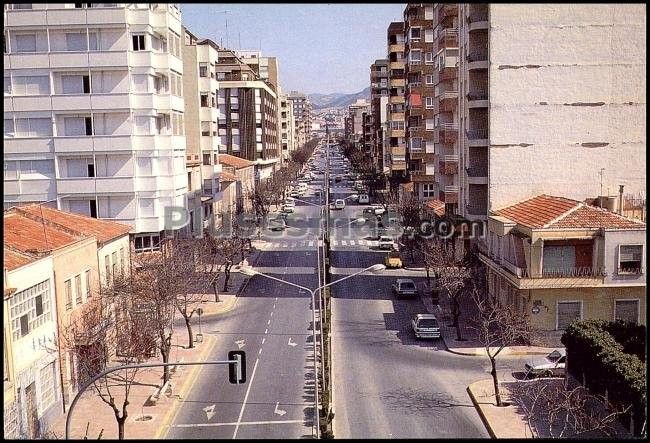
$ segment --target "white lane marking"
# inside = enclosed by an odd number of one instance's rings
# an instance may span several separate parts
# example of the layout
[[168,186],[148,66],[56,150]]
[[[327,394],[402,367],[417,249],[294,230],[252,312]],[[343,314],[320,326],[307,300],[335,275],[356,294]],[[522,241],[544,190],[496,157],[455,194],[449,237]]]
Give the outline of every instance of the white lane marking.
[[278,408],[279,404],[279,402],[277,402],[275,408],[274,413],[279,415],[282,416],[286,414],[286,411]]
[[259,358],[257,358],[249,381],[249,385],[246,392],[245,396],[236,425],[233,436],[233,439],[235,439],[242,419],[247,400],[252,386],[255,373],[259,362]]
[[265,329],[265,334],[269,333],[268,332],[268,329]]
[[[276,307],[275,303],[273,306],[273,309],[277,308]],[[272,311],[271,315],[273,313]]]
[[210,427],[229,426],[233,426],[237,425],[241,426],[254,425],[279,424],[287,424],[304,423],[304,420],[277,420],[273,421],[261,421],[243,422],[217,423],[195,424],[178,424],[170,425],[170,427],[184,428],[199,427]]
[[343,246],[347,246],[347,241],[343,240],[341,242],[342,247]]
[[258,355],[261,355],[262,349],[261,347],[258,352]]
[[262,341],[262,346],[265,342],[266,338],[264,337]]
[[278,297],[275,297],[275,301],[279,300],[278,299]]
[[271,320],[270,319],[267,321],[267,325],[270,325]]
[[283,242],[282,245],[283,248],[288,248],[288,246],[289,246],[287,242]]
[[289,336],[288,345],[294,347],[298,344],[296,342],[292,342],[292,338],[290,337]]
[[207,419],[208,421],[213,417],[215,413],[214,410],[216,406],[216,404],[214,404],[207,407],[203,408],[203,411],[206,412]]
[[[273,310],[270,314],[270,316],[273,316]],[[275,306],[274,305],[274,307],[275,307]]]
[[308,244],[309,247],[313,247],[314,245],[314,241],[309,241]]
[[355,245],[355,241],[353,240],[350,241],[350,246],[354,246]]
[[243,339],[239,340],[236,340],[235,343],[237,344],[238,348],[239,349],[240,349],[245,346],[245,340]]

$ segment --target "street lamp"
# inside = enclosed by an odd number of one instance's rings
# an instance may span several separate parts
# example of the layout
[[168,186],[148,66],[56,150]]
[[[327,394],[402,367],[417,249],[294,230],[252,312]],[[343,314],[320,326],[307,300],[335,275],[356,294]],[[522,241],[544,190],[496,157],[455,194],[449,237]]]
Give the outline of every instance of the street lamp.
[[[312,306],[312,333],[314,361],[314,380],[315,418],[316,438],[318,438],[320,427],[320,420],[318,408],[318,378],[316,335],[316,326],[315,293],[335,284],[366,272],[378,272],[386,269],[386,266],[382,264],[376,264],[362,270],[327,284],[321,286],[313,290],[303,286],[265,274],[255,270],[250,266],[240,266],[238,271],[247,276],[253,276],[257,275],[295,287],[309,292],[311,296]],[[322,312],[321,314],[321,325],[322,323]]]

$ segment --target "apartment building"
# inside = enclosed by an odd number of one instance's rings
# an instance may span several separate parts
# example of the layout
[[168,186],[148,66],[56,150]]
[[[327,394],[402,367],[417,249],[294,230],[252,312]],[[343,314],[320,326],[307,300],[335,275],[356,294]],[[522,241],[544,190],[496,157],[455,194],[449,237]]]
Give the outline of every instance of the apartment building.
[[218,50],[217,79],[219,83],[218,106],[221,117],[218,124],[218,134],[221,138],[220,152],[240,157],[256,163],[256,180],[263,180],[269,177],[278,165],[280,157],[277,94],[266,81],[260,79],[251,67],[245,63],[231,50],[222,49]]
[[54,347],[53,340],[57,331],[53,267],[52,256],[40,257],[15,250],[5,243],[4,250],[3,346],[4,439],[31,439],[42,438],[42,431],[47,428],[60,413],[62,409],[59,378],[59,359],[57,353],[49,352],[48,347]]
[[286,94],[283,94],[280,89],[279,100],[279,114],[280,130],[281,156],[282,162],[285,163],[291,159],[291,154],[298,148],[295,136],[296,136],[295,119],[293,111],[294,109],[293,104]]
[[312,108],[311,103],[305,94],[297,91],[290,91],[287,98],[292,102],[296,129],[296,139],[298,143],[298,148],[302,148],[307,141],[311,139],[312,113]]
[[626,218],[605,209],[567,198],[544,195],[540,195],[493,212],[488,219],[488,236],[486,245],[481,244],[479,257],[487,266],[488,291],[503,303],[513,306],[529,316],[531,324],[540,330],[561,332],[574,319],[586,319],[623,320],[646,324],[646,282],[645,271],[646,227],[644,223]]
[[372,155],[372,145],[373,123],[374,119],[370,109],[362,114],[362,149],[363,151]]
[[185,106],[186,166],[188,181],[187,208],[189,215],[188,233],[194,236],[201,236],[205,229],[215,229],[217,221],[215,215],[222,212],[219,175],[221,171],[218,155],[221,139],[218,133],[218,122],[221,117],[217,101],[219,86],[216,69],[219,47],[210,39],[199,39],[183,26],[183,66],[184,72],[183,79]]
[[370,114],[370,104],[364,99],[357,99],[356,102],[348,106],[348,115],[346,119],[346,136],[350,145],[358,149],[362,149],[365,147],[364,132],[364,114]]
[[646,9],[644,5],[622,4],[556,5],[460,4],[459,9],[459,149],[460,161],[458,213],[470,220],[488,220],[491,212],[541,194],[559,195],[576,200],[614,195],[622,184],[628,193],[645,195],[646,180],[645,87]]
[[391,179],[399,181],[406,178],[406,151],[405,128],[405,81],[404,77],[405,65],[404,53],[405,49],[404,34],[404,22],[391,22],[387,29],[387,52],[389,76],[389,95],[387,113],[388,128],[384,144],[387,148],[386,161],[389,167]]
[[371,112],[373,119],[371,131],[371,153],[375,170],[379,172],[384,172],[385,159],[384,144],[387,128],[387,112],[389,88],[388,71],[388,59],[378,59],[370,67],[371,99]]
[[253,71],[258,75],[261,80],[266,81],[273,90],[277,93],[279,88],[279,69],[278,62],[276,57],[268,57],[262,56],[262,51],[248,50],[238,50],[234,52],[242,61],[252,68]]
[[165,208],[172,206],[186,207],[187,178],[185,167],[185,156],[181,13],[175,4],[11,4],[4,8],[5,65],[4,134],[5,187],[4,192],[5,207],[34,202],[54,201],[57,208],[98,218],[105,218],[129,224],[135,239],[152,238],[165,229]]

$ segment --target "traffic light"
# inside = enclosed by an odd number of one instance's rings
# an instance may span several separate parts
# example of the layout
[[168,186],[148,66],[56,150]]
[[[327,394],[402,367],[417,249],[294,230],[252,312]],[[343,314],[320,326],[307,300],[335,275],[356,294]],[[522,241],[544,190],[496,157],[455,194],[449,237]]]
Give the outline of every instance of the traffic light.
[[236,351],[229,351],[228,356],[228,360],[232,361],[236,359],[237,363],[229,363],[229,380],[231,384],[244,384],[246,381],[246,364],[245,351],[238,350]]

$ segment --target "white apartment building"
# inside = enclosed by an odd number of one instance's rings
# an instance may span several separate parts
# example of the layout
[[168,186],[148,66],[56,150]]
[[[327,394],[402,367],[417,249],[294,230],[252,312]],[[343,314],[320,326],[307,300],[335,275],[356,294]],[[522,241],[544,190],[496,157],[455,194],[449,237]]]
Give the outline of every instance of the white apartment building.
[[285,163],[291,159],[291,154],[298,148],[295,137],[295,119],[293,111],[293,105],[286,94],[280,92],[279,99],[279,111],[280,133],[281,155],[282,162]]
[[209,39],[200,39],[183,27],[184,48],[183,46],[185,123],[188,185],[188,209],[192,234],[199,237],[205,229],[216,229],[219,216],[222,212],[220,185],[219,177],[222,170],[218,156],[221,139],[218,133],[218,121],[223,117],[220,113],[217,101],[219,90],[216,69],[218,62],[218,45]]
[[165,209],[172,206],[186,207],[187,177],[185,167],[185,154],[181,13],[175,4],[21,4],[5,5],[4,116],[5,207],[28,202],[55,201],[58,209],[129,223],[135,236],[157,238],[165,226]]
[[458,212],[469,220],[486,220],[491,212],[541,194],[556,195],[581,201],[603,195],[616,195],[621,184],[629,194],[646,194],[646,6],[639,4],[544,4],[534,5],[512,4],[459,4],[459,119],[460,191]]

